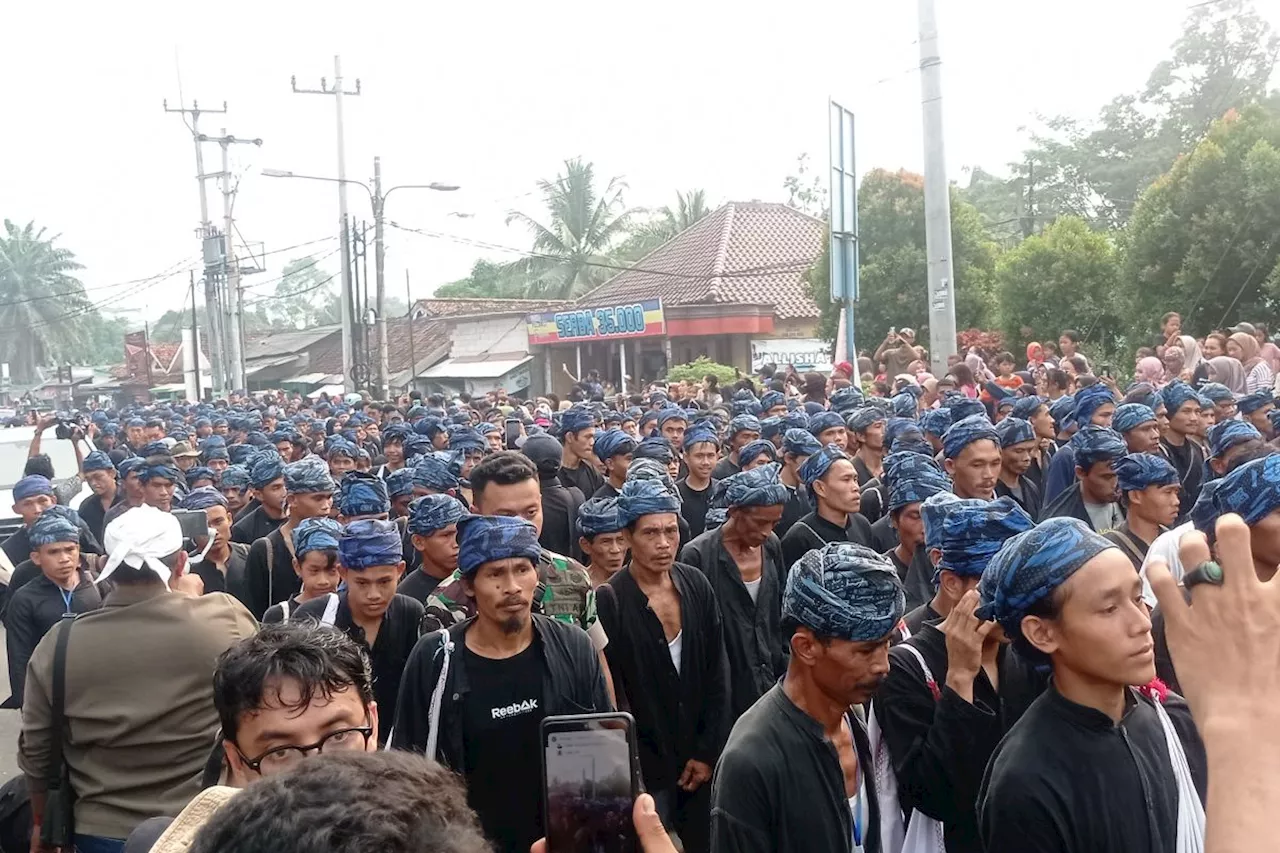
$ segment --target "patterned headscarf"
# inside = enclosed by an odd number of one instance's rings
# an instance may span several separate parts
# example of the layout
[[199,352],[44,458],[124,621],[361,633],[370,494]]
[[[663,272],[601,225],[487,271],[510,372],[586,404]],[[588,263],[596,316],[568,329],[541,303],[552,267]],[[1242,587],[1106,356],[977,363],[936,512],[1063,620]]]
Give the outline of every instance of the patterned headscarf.
[[1262,435],[1251,423],[1236,419],[1227,419],[1211,427],[1207,434],[1209,452],[1209,459],[1216,459],[1233,447],[1252,440],[1262,441]]
[[728,432],[728,437],[731,439],[738,434],[745,431],[757,432],[761,432],[760,420],[753,415],[747,414],[739,414],[730,421]]
[[1149,406],[1139,403],[1124,403],[1117,406],[1113,420],[1113,428],[1122,435],[1146,423],[1153,423],[1157,420],[1155,413]]
[[954,422],[942,437],[944,458],[955,459],[969,445],[980,440],[990,440],[999,448],[999,436],[989,419],[983,414],[974,414]]
[[1246,415],[1252,414],[1268,405],[1274,404],[1275,400],[1272,392],[1268,389],[1250,394],[1239,399],[1238,404],[1238,408],[1241,414]]
[[680,502],[666,487],[654,480],[627,479],[620,491],[617,500],[618,521],[625,527],[633,523],[642,516],[663,513],[680,513]]
[[660,435],[648,436],[638,444],[633,452],[633,459],[649,459],[656,460],[665,465],[670,464],[676,457],[674,446],[668,439]]
[[1190,401],[1198,402],[1196,393],[1188,384],[1180,380],[1174,380],[1160,390],[1160,395],[1170,416],[1176,413],[1181,406]]
[[895,416],[905,418],[915,418],[918,407],[918,401],[914,394],[903,392],[892,397],[890,401],[891,409]]
[[283,473],[287,494],[332,493],[335,486],[326,462],[317,456],[311,455],[283,466]]
[[862,406],[864,399],[862,392],[854,386],[850,386],[834,391],[830,398],[831,410],[844,415]]
[[767,456],[773,462],[778,461],[776,449],[771,441],[764,439],[759,439],[745,445],[739,452],[739,462],[744,467],[761,455]]
[[417,498],[410,503],[407,528],[411,534],[429,535],[445,527],[459,522],[469,514],[460,501],[451,496],[443,494],[431,494]]
[[926,435],[931,434],[939,438],[943,436],[952,423],[952,413],[950,409],[944,408],[926,410],[919,418],[919,424],[922,430]]
[[637,442],[633,437],[619,429],[610,429],[597,432],[593,445],[595,456],[602,462],[615,456],[631,454],[636,450]]
[[845,424],[849,430],[856,432],[864,432],[877,422],[883,422],[887,420],[885,413],[874,407],[866,406],[853,411],[846,417]]
[[576,433],[595,426],[596,420],[593,410],[582,406],[574,406],[564,412],[561,418],[561,428],[563,432],[571,432]]
[[976,615],[980,618],[998,622],[1011,640],[1021,637],[1021,621],[1032,606],[1050,595],[1091,559],[1106,550],[1117,546],[1091,529],[1079,519],[1058,517],[1045,520],[1035,527],[1010,539],[990,561],[983,573],[979,588],[981,603]]
[[185,510],[206,510],[214,506],[228,507],[228,502],[222,493],[212,486],[203,486],[191,490],[178,504],[179,508]]
[[621,519],[618,498],[590,498],[579,507],[577,517],[577,527],[579,535],[589,540],[598,535],[618,532],[626,526]]
[[692,449],[695,444],[708,443],[719,446],[719,441],[714,431],[704,426],[698,426],[690,429],[684,436],[683,447],[686,452]]
[[472,428],[459,426],[458,428],[450,427],[448,432],[449,440],[449,449],[466,453],[477,452],[483,452],[489,449],[489,444],[485,437]]
[[1113,462],[1127,454],[1127,447],[1119,434],[1111,429],[1086,423],[1072,438],[1069,445],[1072,449],[1077,466],[1087,471],[1093,464],[1103,461]]
[[86,473],[99,470],[107,470],[115,472],[116,468],[109,454],[100,450],[95,450],[85,456],[81,466],[81,470]]
[[1075,419],[1082,427],[1089,424],[1094,414],[1104,405],[1115,402],[1114,394],[1108,386],[1099,382],[1081,389],[1075,394]]
[[999,439],[999,446],[1003,449],[1011,447],[1018,444],[1035,440],[1035,432],[1031,424],[1027,421],[1013,416],[1004,419],[994,426]]
[[790,428],[784,434],[782,446],[783,452],[797,456],[811,456],[816,453],[821,452],[822,446],[813,434],[806,429]]
[[949,507],[941,521],[940,548],[943,554],[938,566],[965,577],[979,577],[995,554],[1007,540],[1034,527],[1035,523],[1012,497],[1005,496],[991,501],[961,501]]
[[376,566],[395,566],[403,562],[403,545],[399,528],[395,522],[375,519],[361,519],[342,526],[338,542],[338,553],[342,566],[349,570],[359,571]]
[[1235,394],[1226,386],[1216,382],[1209,382],[1200,386],[1199,392],[1202,396],[1206,397],[1215,403],[1222,403],[1235,401]]
[[885,458],[885,477],[888,487],[888,509],[892,512],[913,503],[920,503],[937,494],[951,491],[952,484],[949,478],[939,470],[931,458],[914,453],[906,452],[893,454]]
[[905,597],[901,583],[890,561],[867,547],[847,542],[834,542],[804,554],[791,568],[788,574],[782,604],[782,615],[808,628],[821,637],[829,637],[857,642],[874,641],[886,637],[893,629],[905,610]]
[[1113,463],[1113,470],[1118,476],[1120,492],[1139,491],[1151,486],[1179,485],[1180,481],[1178,473],[1172,464],[1162,456],[1148,453],[1137,453],[1124,456]]
[[679,406],[673,405],[667,405],[658,411],[658,425],[660,429],[667,423],[674,420],[688,422],[688,415],[687,411]]
[[53,488],[49,479],[41,475],[27,475],[19,480],[14,486],[12,491],[15,502],[39,495],[54,496]]
[[678,492],[674,482],[667,469],[666,464],[659,460],[647,458],[634,458],[628,469],[626,478],[628,481],[635,480],[650,480],[659,482],[674,496],[678,498]]
[[779,479],[780,466],[775,463],[761,466],[751,470],[738,473],[722,481],[723,493],[723,503],[728,507],[774,506],[787,503],[790,498],[790,491]]
[[393,500],[398,497],[412,494],[414,489],[413,475],[415,471],[407,467],[388,473],[385,477],[389,498]]
[[33,549],[58,542],[80,542],[80,529],[78,525],[78,516],[71,510],[67,509],[63,512],[53,512],[64,508],[54,506],[39,515],[28,531],[30,544]]
[[336,521],[326,517],[314,517],[303,520],[295,528],[292,535],[295,556],[300,562],[305,554],[314,551],[337,551],[342,528]]
[[1049,405],[1049,413],[1053,420],[1056,432],[1064,432],[1073,421],[1076,411],[1075,398],[1070,395],[1065,395]]
[[799,409],[788,412],[781,416],[786,430],[795,429],[807,430],[809,425],[809,415],[802,410]]
[[986,410],[981,401],[962,396],[953,397],[947,401],[946,406],[950,411],[953,424],[968,417],[979,415],[986,416]]
[[424,455],[417,463],[413,470],[413,484],[418,487],[440,492],[446,492],[458,488],[460,484],[458,477],[450,471],[450,459],[448,454],[436,452]]
[[786,405],[786,401],[785,397],[781,392],[775,391],[767,391],[761,395],[760,400],[762,411],[767,411],[773,408]]
[[1041,406],[1045,405],[1047,401],[1046,398],[1034,395],[1026,396],[1015,400],[1011,414],[1015,417],[1028,421],[1034,416]]
[[825,448],[810,456],[800,467],[797,473],[799,478],[804,485],[809,486],[826,475],[831,466],[839,459],[849,460],[849,456],[834,444],[828,444]]
[[473,577],[480,567],[487,563],[510,558],[527,558],[536,565],[541,555],[536,529],[532,523],[520,517],[471,515],[459,522],[459,570],[464,576]]
[[1235,513],[1240,515],[1248,526],[1252,526],[1280,508],[1280,454],[1273,454],[1245,464],[1224,476],[1220,481],[1213,498],[1218,514]]
[[259,490],[263,489],[272,482],[283,477],[284,473],[284,464],[278,453],[263,453],[255,457],[249,469],[250,475],[250,483],[253,488]]
[[230,488],[236,488],[242,493],[250,487],[250,476],[248,471],[244,466],[232,465],[224,470],[219,481],[219,488],[224,490]]
[[167,464],[150,464],[140,469],[138,475],[141,482],[146,483],[156,479],[167,480],[172,483],[179,483],[184,482],[182,474],[176,466]]
[[833,411],[823,411],[810,416],[808,427],[810,433],[816,437],[826,431],[834,428],[847,426],[840,413]]
[[339,511],[342,516],[349,517],[383,514],[390,512],[390,503],[385,481],[375,475],[366,472],[350,471],[343,476],[340,483]]

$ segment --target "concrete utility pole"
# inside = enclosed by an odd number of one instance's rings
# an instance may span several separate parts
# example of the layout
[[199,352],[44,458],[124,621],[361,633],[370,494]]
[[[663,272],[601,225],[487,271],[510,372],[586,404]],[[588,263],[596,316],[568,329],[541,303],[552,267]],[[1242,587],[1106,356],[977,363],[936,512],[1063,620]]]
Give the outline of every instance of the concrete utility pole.
[[918,0],[924,148],[924,176],[931,366],[935,375],[942,376],[946,369],[948,357],[956,352],[957,345],[949,195],[945,158],[941,86],[941,62],[939,54],[935,0]]
[[350,248],[348,242],[348,217],[346,185],[344,126],[343,115],[343,99],[345,95],[357,96],[361,94],[360,80],[356,80],[355,91],[344,91],[340,56],[334,56],[334,80],[332,88],[328,85],[325,78],[321,77],[319,89],[300,89],[296,82],[296,75],[291,78],[292,91],[298,93],[333,95],[335,100],[337,127],[338,183],[340,231],[342,236],[341,247],[341,300],[343,365],[344,381],[349,390],[354,387],[353,319],[351,305],[352,284]]
[[195,151],[200,207],[200,226],[197,233],[201,240],[204,263],[205,300],[209,326],[208,335],[211,351],[210,356],[215,395],[227,393],[223,370],[222,329],[218,276],[221,261],[217,259],[220,253],[212,253],[216,246],[217,233],[209,219],[207,191],[205,181],[208,176],[204,170],[202,148],[202,136],[199,131],[199,119],[202,114],[225,114],[228,106],[224,100],[222,109],[202,110],[194,100],[191,108],[181,107],[177,109],[168,108],[166,99],[162,104],[166,113],[190,115],[192,121],[187,125],[192,134]]
[[[380,157],[374,156],[374,188],[373,192],[375,225],[375,262],[377,327],[379,336],[377,387],[381,399],[385,400],[389,399],[389,352],[388,329],[386,310],[386,292],[384,272],[385,255],[384,242],[384,198],[382,190]],[[410,338],[413,330],[410,326]]]

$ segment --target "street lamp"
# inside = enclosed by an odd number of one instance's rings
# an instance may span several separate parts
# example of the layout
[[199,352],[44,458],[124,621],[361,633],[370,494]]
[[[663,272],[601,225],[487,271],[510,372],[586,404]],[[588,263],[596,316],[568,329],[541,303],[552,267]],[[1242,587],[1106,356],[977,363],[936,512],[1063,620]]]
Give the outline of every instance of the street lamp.
[[[260,173],[266,177],[304,179],[357,185],[364,188],[371,202],[375,227],[375,257],[377,326],[379,330],[379,355],[378,390],[385,400],[389,395],[389,348],[385,307],[384,248],[384,210],[387,197],[397,189],[422,189],[440,192],[452,192],[460,189],[459,185],[440,182],[398,185],[382,192],[380,157],[374,157],[374,179],[372,188],[362,181],[350,179],[298,174],[291,171],[269,168],[260,169]],[[349,282],[345,274],[343,279],[344,291],[341,296],[343,324],[348,336],[351,323]],[[351,354],[344,354],[344,360],[351,358]],[[412,319],[408,333],[412,336]]]

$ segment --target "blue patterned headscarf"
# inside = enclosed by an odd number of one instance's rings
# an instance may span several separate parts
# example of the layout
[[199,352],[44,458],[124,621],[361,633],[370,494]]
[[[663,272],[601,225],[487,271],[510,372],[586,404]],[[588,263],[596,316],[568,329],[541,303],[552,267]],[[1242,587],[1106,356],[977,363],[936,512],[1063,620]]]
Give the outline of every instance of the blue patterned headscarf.
[[818,636],[861,642],[881,640],[891,632],[905,611],[904,590],[891,561],[864,546],[847,542],[834,542],[804,554],[791,568],[787,577],[782,605],[782,615],[813,631]]
[[751,470],[738,473],[721,481],[723,502],[726,507],[774,506],[787,503],[790,498],[790,491],[779,479],[780,466],[775,463],[761,466]]
[[976,614],[979,618],[998,622],[1011,640],[1021,637],[1021,621],[1030,608],[1051,594],[1085,564],[1105,550],[1118,547],[1076,518],[1049,518],[1035,527],[1008,540],[988,564],[982,575],[979,591],[982,602]]
[[1116,408],[1112,426],[1117,432],[1124,434],[1144,424],[1157,422],[1155,413],[1149,406],[1139,403],[1123,403]]
[[1054,422],[1055,430],[1060,433],[1066,431],[1074,419],[1076,410],[1075,399],[1072,395],[1065,395],[1049,405],[1049,413]]
[[293,531],[294,554],[299,561],[308,553],[314,551],[337,551],[339,547],[339,539],[342,529],[338,522],[326,517],[315,517],[302,520]]
[[283,477],[284,473],[284,464],[278,453],[262,453],[255,457],[249,469],[250,475],[250,483],[253,488],[259,490],[263,489],[272,482]]
[[921,505],[921,512],[925,536],[925,545],[927,549],[940,549],[945,518],[948,512],[954,507],[961,505],[979,506],[987,502],[977,499],[961,499],[948,491],[935,494],[927,498]]
[[950,409],[945,408],[929,409],[920,415],[919,422],[922,431],[927,435],[931,434],[939,438],[943,436],[952,423],[952,413]]
[[536,565],[541,556],[536,529],[532,523],[521,517],[471,515],[459,522],[459,570],[464,576],[473,577],[482,565],[504,559],[515,558],[526,558]]
[[921,503],[934,495],[952,490],[952,484],[949,478],[939,470],[931,458],[913,453],[890,454],[885,460],[885,477],[888,487],[888,510],[893,512],[913,503]]
[[855,432],[864,432],[877,422],[883,422],[887,420],[886,414],[879,409],[869,406],[865,406],[848,414],[845,421],[846,428]]
[[1275,400],[1272,391],[1268,389],[1241,397],[1238,402],[1238,409],[1241,414],[1246,415],[1252,414],[1268,405],[1274,404]]
[[952,398],[945,405],[950,411],[953,424],[972,416],[979,415],[986,416],[986,409],[981,401],[960,395]]
[[326,462],[317,456],[311,455],[283,466],[283,474],[287,493],[292,494],[323,493],[332,493],[335,486]]
[[206,510],[214,506],[228,507],[228,502],[221,492],[212,486],[203,486],[191,490],[178,504],[179,508],[185,510]]
[[1127,454],[1127,447],[1119,434],[1108,428],[1086,423],[1072,438],[1069,445],[1072,449],[1077,466],[1086,471],[1095,463],[1105,461],[1113,462]]
[[829,443],[825,448],[810,456],[799,468],[797,473],[800,480],[804,485],[809,486],[826,475],[831,466],[839,459],[849,460],[849,456],[837,446]]
[[440,492],[447,492],[459,487],[459,478],[450,470],[449,457],[447,453],[436,452],[427,454],[420,458],[413,470],[413,486]]
[[100,450],[95,450],[85,456],[81,466],[81,470],[86,473],[91,471],[104,470],[115,472],[116,468],[109,454]]
[[198,465],[187,469],[184,474],[188,486],[193,487],[195,483],[201,480],[207,480],[211,483],[216,483],[218,479],[215,473],[209,467]]
[[1041,406],[1045,405],[1047,401],[1046,398],[1035,395],[1025,396],[1015,400],[1011,414],[1015,417],[1028,421],[1034,416]]
[[596,457],[602,462],[615,456],[630,454],[634,452],[637,446],[636,439],[619,429],[609,429],[597,432],[594,441],[593,449]]
[[679,500],[665,487],[657,481],[651,480],[628,479],[624,484],[617,498],[618,521],[625,527],[646,515],[668,513],[678,514],[680,510]]
[[1213,497],[1218,514],[1235,513],[1240,515],[1248,526],[1252,526],[1280,508],[1280,454],[1273,454],[1242,465],[1221,478]]
[[250,476],[248,471],[244,466],[232,465],[224,470],[219,481],[219,488],[224,490],[230,488],[237,488],[242,494],[250,487]]
[[719,441],[714,431],[708,427],[700,425],[692,428],[685,433],[683,444],[683,448],[687,453],[695,444],[709,443],[719,447]]
[[894,443],[900,440],[924,442],[924,436],[918,424],[912,419],[901,417],[890,417],[886,423],[883,436],[885,448],[891,448]]
[[611,497],[589,499],[579,507],[577,517],[577,528],[580,536],[589,540],[600,534],[616,533],[626,526],[621,520],[618,499]]
[[403,545],[399,528],[395,522],[375,519],[361,519],[342,526],[338,542],[338,553],[342,566],[349,570],[359,571],[376,566],[397,566],[403,561]]
[[767,411],[773,408],[786,405],[786,401],[785,397],[781,392],[775,391],[767,391],[761,395],[760,404],[763,411]]
[[759,419],[753,415],[747,414],[739,414],[730,421],[728,432],[728,436],[730,439],[740,433],[746,431],[761,433],[761,427]]
[[1017,444],[1034,441],[1035,437],[1034,427],[1027,421],[1013,415],[1002,420],[994,426],[999,439],[999,446],[1003,449],[1011,447]]
[[1209,452],[1209,459],[1215,459],[1219,457],[1232,447],[1253,440],[1261,441],[1263,437],[1259,431],[1249,422],[1232,418],[1215,424],[1207,433]]
[[576,433],[595,426],[596,419],[593,411],[583,406],[574,406],[562,413],[561,420],[561,428],[563,432],[571,432]]
[[1183,404],[1194,401],[1198,404],[1198,398],[1195,391],[1186,383],[1180,380],[1173,380],[1160,391],[1160,395],[1170,416],[1174,415]]
[[1216,403],[1234,402],[1236,398],[1233,392],[1226,386],[1222,384],[1214,382],[1209,382],[1200,386],[1198,393]]
[[816,437],[826,431],[834,428],[847,426],[845,421],[838,412],[830,411],[823,411],[810,416],[808,427],[809,432]]
[[676,420],[688,422],[688,412],[680,406],[674,405],[667,405],[658,411],[658,423],[659,429],[667,423]]
[[670,464],[676,457],[674,445],[665,436],[655,435],[646,438],[637,445],[633,452],[633,459],[651,459],[659,461],[665,465]]
[[391,509],[385,481],[375,475],[366,472],[350,471],[343,476],[340,483],[339,510],[340,514],[347,518],[388,513]]
[[822,446],[814,435],[806,429],[790,428],[784,434],[782,446],[783,452],[797,456],[810,456],[821,451]]
[[184,482],[181,472],[175,465],[165,464],[153,464],[145,466],[139,470],[139,480],[144,483],[157,479],[163,479],[173,483],[180,483]]
[[626,480],[652,480],[660,483],[674,496],[678,498],[679,493],[665,463],[659,460],[648,458],[634,458],[627,471]]
[[943,554],[938,567],[965,577],[980,577],[991,559],[1007,540],[1034,527],[1035,523],[1012,497],[1005,496],[991,501],[961,501],[949,507],[941,521],[940,548]]
[[918,400],[912,393],[902,392],[892,397],[890,401],[890,406],[892,411],[895,416],[905,418],[915,418],[918,408]]
[[414,488],[413,476],[414,470],[406,467],[388,473],[385,478],[389,498],[393,500],[398,497],[413,494]]
[[1075,419],[1082,427],[1090,423],[1094,414],[1102,407],[1107,404],[1114,404],[1115,400],[1114,394],[1108,386],[1099,382],[1081,389],[1075,394]]
[[786,430],[795,429],[808,430],[809,422],[809,415],[803,410],[798,409],[788,412],[781,416]]
[[487,451],[490,447],[487,439],[473,428],[460,426],[456,428],[451,427],[448,432],[449,440],[449,449],[466,453]]
[[969,445],[979,440],[990,440],[999,448],[999,436],[992,424],[985,414],[974,414],[956,421],[947,430],[942,439],[945,458],[954,459]]
[[771,439],[782,434],[786,427],[784,419],[779,416],[773,416],[761,419],[761,434],[762,438]]
[[1211,540],[1214,534],[1214,529],[1219,513],[1217,503],[1215,499],[1217,490],[1222,484],[1222,478],[1204,482],[1190,511],[1187,516],[1196,529],[1207,534]]
[[745,445],[739,452],[739,463],[744,468],[758,457],[763,455],[768,457],[771,462],[778,462],[776,449],[771,441],[764,439],[759,439]]
[[834,391],[830,398],[831,411],[845,415],[863,405],[864,398],[862,392],[854,386],[850,386]]
[[59,542],[80,542],[80,533],[77,515],[69,509],[64,512],[53,512],[62,507],[53,507],[38,516],[28,531],[29,540],[32,549]]
[[430,494],[415,499],[410,503],[407,528],[411,534],[429,535],[452,524],[456,524],[469,514],[460,501],[451,496],[443,494]]
[[1139,491],[1151,486],[1179,485],[1180,481],[1178,473],[1172,464],[1162,456],[1149,453],[1137,453],[1124,456],[1113,463],[1113,470],[1118,476],[1120,492]]

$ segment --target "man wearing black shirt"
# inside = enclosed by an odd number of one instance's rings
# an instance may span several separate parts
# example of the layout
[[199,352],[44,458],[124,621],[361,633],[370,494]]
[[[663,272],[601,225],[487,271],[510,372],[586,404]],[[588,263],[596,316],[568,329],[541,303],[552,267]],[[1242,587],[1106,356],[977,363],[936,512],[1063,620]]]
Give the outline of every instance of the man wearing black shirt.
[[1160,441],[1161,447],[1178,472],[1181,484],[1179,518],[1183,518],[1189,513],[1198,495],[1203,478],[1204,453],[1199,444],[1191,438],[1198,432],[1200,417],[1200,400],[1189,385],[1176,379],[1160,391],[1167,410],[1169,420],[1168,427]]
[[868,406],[856,410],[849,415],[846,422],[848,429],[857,443],[857,451],[852,460],[858,479],[858,483],[861,488],[871,480],[882,477],[883,472],[883,458],[885,454],[885,433],[886,417],[883,411],[874,407]]
[[540,721],[548,715],[612,711],[599,661],[589,637],[578,627],[530,612],[539,577],[534,565],[542,556],[534,524],[512,516],[470,516],[459,523],[459,570],[475,607],[475,615],[419,639],[406,666],[389,747],[422,753],[465,776],[469,803],[498,853],[525,853],[542,834]]
[[567,486],[557,474],[560,470],[563,450],[559,442],[551,436],[543,434],[530,436],[522,447],[520,451],[532,461],[537,469],[542,507],[543,521],[539,540],[547,550],[581,560],[582,555],[577,543],[575,525],[578,508],[585,500],[588,492],[583,492],[576,486]]
[[400,581],[397,592],[423,603],[439,584],[456,570],[458,557],[457,524],[468,515],[466,508],[455,498],[440,493],[416,498],[410,505],[408,528],[414,548],[420,556],[420,565]]
[[[346,587],[342,591],[304,603],[297,610],[294,618],[312,618],[337,627],[365,648],[371,662],[375,697],[380,707],[396,708],[406,662],[417,641],[417,629],[424,610],[420,602],[394,592],[404,567],[400,532],[395,522],[366,519],[350,523],[343,528],[338,541],[339,572]],[[380,742],[385,741],[385,735],[379,733]]]
[[616,497],[626,479],[627,471],[637,444],[635,439],[618,429],[610,429],[597,432],[593,445],[595,457],[600,461],[604,468],[605,481],[594,493],[584,496],[589,497]]
[[788,500],[784,507],[783,514],[775,528],[775,534],[781,539],[797,521],[809,514],[814,508],[808,490],[800,480],[798,471],[808,458],[822,450],[822,446],[808,430],[790,427],[784,434],[782,444],[782,465],[778,478],[789,490]]
[[870,523],[857,512],[860,506],[860,489],[852,462],[844,452],[833,445],[829,445],[820,452],[810,457],[800,471],[800,477],[816,505],[816,509],[796,523],[781,540],[785,565],[792,565],[809,550],[819,549],[828,542],[853,542],[868,546],[871,541]]
[[1001,468],[995,488],[996,497],[1010,496],[1033,518],[1038,517],[1041,509],[1041,497],[1039,489],[1026,475],[1037,446],[1034,429],[1029,422],[1010,415],[996,425],[996,431],[999,436],[1001,451]]
[[[888,481],[887,515],[896,537],[896,543],[885,550],[885,556],[889,558],[908,592],[913,581],[911,568],[917,559],[917,555],[925,551],[926,530],[922,508],[924,501],[939,493],[949,493],[950,481],[941,472],[932,458],[908,451],[890,454],[886,461],[886,477]],[[926,600],[932,593],[932,563],[928,563],[930,570],[920,593]],[[909,624],[912,615],[910,610],[905,618]],[[872,549],[878,550],[878,542]],[[919,629],[917,624],[911,630]]]
[[[250,472],[251,500],[257,500],[259,505],[235,522],[232,531],[232,541],[251,545],[276,529],[285,521],[287,513],[283,463],[277,455],[273,454],[269,457],[256,460]],[[262,605],[262,610],[274,602],[269,601]],[[260,616],[262,611],[257,610],[254,616]]]
[[230,541],[231,521],[225,497],[212,486],[195,488],[185,496],[179,505],[182,510],[205,511],[207,528],[214,531],[214,541],[210,545],[208,535],[194,537],[194,544],[199,551],[205,558],[191,567],[191,572],[200,577],[204,585],[204,593],[223,592],[231,594],[243,603],[245,596],[245,566],[250,546]]
[[710,777],[726,735],[729,689],[721,620],[710,582],[695,568],[675,562],[679,533],[679,501],[655,481],[627,482],[618,498],[619,520],[623,523],[632,561],[597,591],[601,620],[612,640],[605,650],[618,694],[626,698],[636,721],[641,766],[646,788],[654,795],[665,826],[678,831],[689,850],[708,850]]
[[696,428],[685,434],[684,461],[688,471],[687,475],[676,484],[681,496],[681,513],[689,527],[691,536],[696,539],[705,529],[707,511],[710,505],[710,498],[717,482],[712,476],[719,450],[719,444],[714,433],[708,429]]
[[[300,588],[300,580],[294,568],[293,529],[302,521],[308,518],[328,516],[333,498],[333,484],[324,461],[313,456],[282,467],[278,480],[288,516],[282,516],[283,523],[252,543],[245,565],[244,604],[260,620],[267,608],[296,594]],[[383,486],[383,499],[385,504],[385,486]],[[268,507],[265,502],[260,512]]]
[[1118,545],[1132,563],[1135,570],[1140,572],[1151,544],[1175,522],[1179,507],[1179,480],[1177,472],[1169,461],[1162,456],[1151,453],[1132,453],[1112,463],[1118,481],[1122,504],[1126,510],[1125,521],[1118,527],[1103,533],[1104,537]]
[[576,487],[584,497],[594,495],[604,483],[604,479],[596,470],[594,457],[595,417],[591,410],[581,407],[574,407],[564,412],[562,418],[562,429],[563,456],[558,478],[566,488]]
[[727,454],[716,465],[711,474],[713,479],[721,480],[738,473],[741,469],[738,456],[740,450],[748,444],[760,438],[762,428],[759,421],[754,415],[739,415],[731,420],[727,436],[729,446]]
[[103,531],[114,520],[129,509],[143,505],[143,491],[139,473],[146,464],[145,460],[139,457],[129,457],[120,462],[118,467],[119,477],[119,491],[116,501],[105,513],[103,519]]
[[[52,483],[48,478],[40,475],[28,475],[19,480],[12,489],[14,501],[12,511],[23,519],[23,525],[7,538],[0,547],[14,567],[29,559],[33,550],[29,536],[32,525],[44,511],[56,505]],[[74,520],[80,531],[80,548],[84,553],[103,554],[102,546],[83,520],[73,513]]]
[[81,465],[81,472],[85,481],[91,488],[93,495],[83,501],[78,509],[80,515],[96,538],[101,541],[105,524],[106,513],[116,502],[119,492],[116,467],[107,453],[97,450],[85,457]]

